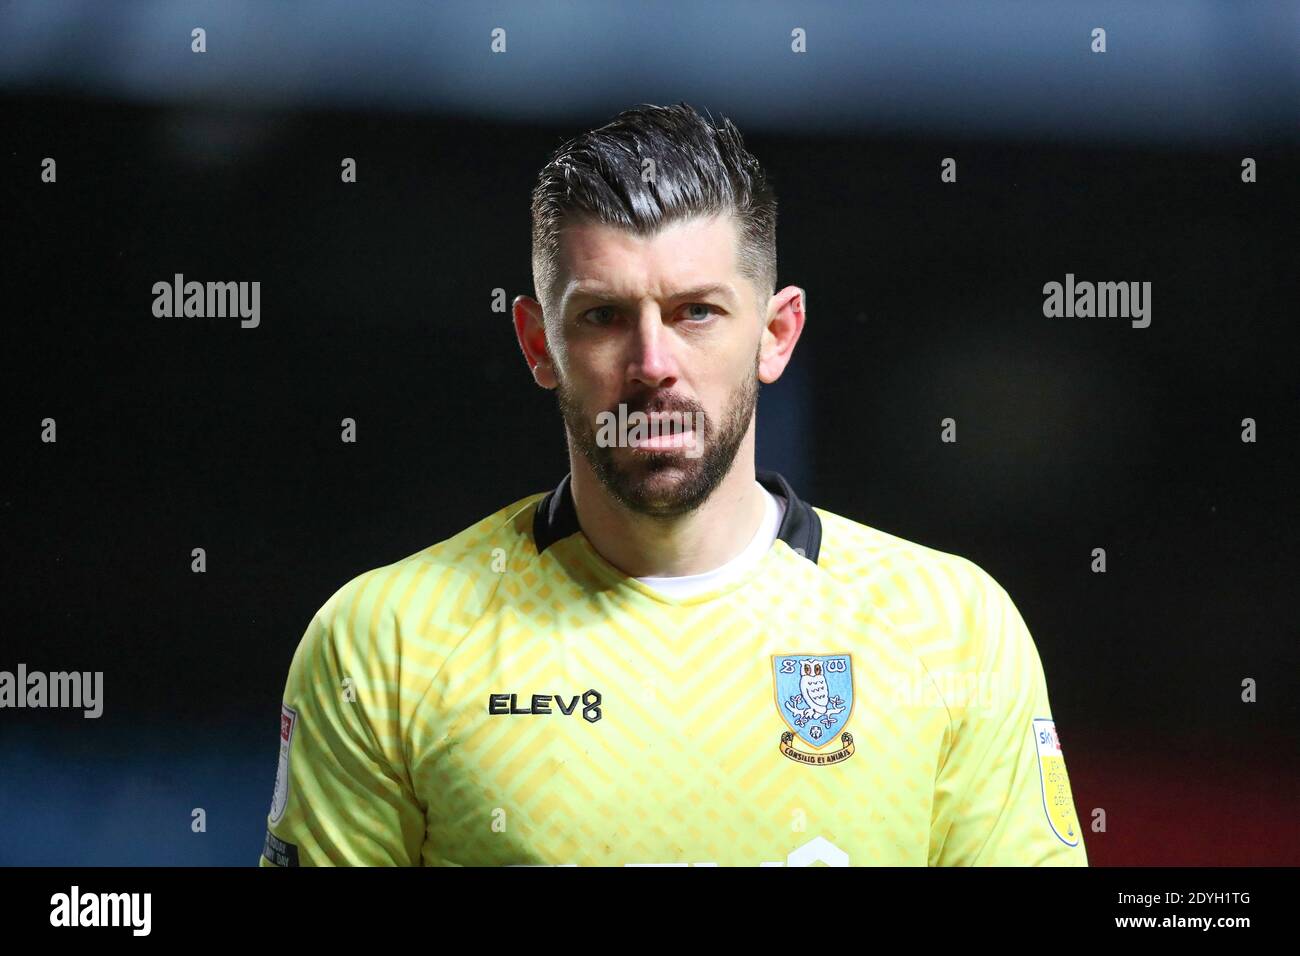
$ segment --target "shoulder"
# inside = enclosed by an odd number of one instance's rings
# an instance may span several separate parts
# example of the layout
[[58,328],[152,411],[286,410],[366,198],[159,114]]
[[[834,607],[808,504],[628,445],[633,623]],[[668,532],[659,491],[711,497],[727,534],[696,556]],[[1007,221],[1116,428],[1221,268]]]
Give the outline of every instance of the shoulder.
[[936,658],[983,657],[989,649],[984,643],[994,616],[1002,613],[1011,600],[1000,584],[985,570],[970,559],[911,541],[816,507],[823,527],[818,566],[843,584],[855,590],[874,612],[880,614],[899,632],[908,637],[917,651]]
[[846,582],[855,582],[881,588],[925,588],[933,599],[940,601],[964,601],[984,596],[985,592],[1002,590],[1000,585],[981,567],[966,557],[942,551],[880,530],[820,508],[815,508],[822,522],[822,542],[818,563],[826,572]]

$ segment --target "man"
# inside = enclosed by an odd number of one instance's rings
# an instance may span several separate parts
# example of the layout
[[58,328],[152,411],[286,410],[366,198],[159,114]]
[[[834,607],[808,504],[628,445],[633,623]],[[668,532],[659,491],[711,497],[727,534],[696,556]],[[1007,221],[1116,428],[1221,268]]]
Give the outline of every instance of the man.
[[347,583],[317,613],[293,658],[282,711],[281,759],[262,864],[577,864],[1086,865],[1085,851],[1034,642],[1006,592],[970,561],[913,544],[804,503],[779,474],[754,469],[757,384],[779,379],[805,326],[805,296],[797,286],[775,291],[775,195],[730,121],[717,129],[684,105],[636,108],[561,148],[542,172],[532,201],[536,298],[516,298],[513,325],[536,383],[556,392],[566,428],[571,471],[553,490],[521,499],[448,540]]

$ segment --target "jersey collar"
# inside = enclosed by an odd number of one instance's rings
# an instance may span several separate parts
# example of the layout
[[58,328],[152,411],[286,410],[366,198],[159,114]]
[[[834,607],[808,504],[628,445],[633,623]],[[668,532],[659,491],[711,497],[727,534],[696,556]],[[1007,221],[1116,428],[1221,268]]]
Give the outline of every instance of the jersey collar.
[[[787,507],[776,537],[812,562],[817,564],[822,535],[820,518],[812,507],[798,497],[784,477],[776,471],[756,470],[756,479],[768,491],[785,499]],[[539,555],[552,544],[581,531],[570,489],[571,474],[566,474],[555,489],[549,492],[540,499],[534,515],[533,528],[534,541]]]

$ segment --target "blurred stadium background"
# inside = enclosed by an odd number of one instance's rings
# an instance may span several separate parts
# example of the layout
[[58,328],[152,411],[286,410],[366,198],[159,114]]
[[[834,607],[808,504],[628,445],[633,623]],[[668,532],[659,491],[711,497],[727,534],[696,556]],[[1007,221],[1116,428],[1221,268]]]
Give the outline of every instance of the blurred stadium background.
[[[5,330],[0,514],[6,613],[0,669],[105,670],[105,716],[8,710],[0,715],[0,864],[255,864],[276,769],[279,699],[291,655],[314,610],[351,576],[419,550],[514,500],[553,486],[567,468],[554,401],[533,386],[490,291],[530,292],[528,197],[538,168],[559,143],[635,104],[685,102],[735,121],[778,187],[780,280],[807,288],[810,320],[789,375],[761,394],[759,464],[782,471],[811,503],[981,564],[1010,591],[1038,642],[1081,818],[1106,810],[1107,832],[1085,835],[1092,864],[1298,864],[1297,783],[1296,226],[1300,141],[1300,15],[1296,3],[598,3],[92,2],[7,0],[0,5]],[[174,275],[262,281],[262,324],[153,318],[151,284]],[[1119,319],[1044,319],[1041,287],[1071,272],[1081,279],[1153,282],[1153,324],[1142,331]],[[34,440],[45,415],[59,420],[57,446]],[[358,445],[336,440],[341,417],[358,420]],[[939,420],[958,419],[958,445],[938,443]],[[939,184],[943,156],[958,158],[959,184]],[[58,159],[57,186],[37,181],[44,156]],[[339,184],[343,156],[358,159],[358,184]],[[1089,573],[1091,548],[1107,548],[1109,573]],[[1258,444],[1239,441],[1242,417],[1259,421]],[[1257,159],[1259,183],[1239,182],[1244,156]],[[1242,678],[1259,680],[1258,703],[1240,702]],[[189,572],[194,546],[207,548],[207,574]],[[808,54],[790,53],[792,28],[807,30]],[[1090,30],[1107,29],[1107,53],[1089,52]],[[193,27],[207,30],[207,54],[190,53]],[[207,810],[207,833],[190,832],[192,808]],[[507,53],[489,52],[495,27],[506,29]]]

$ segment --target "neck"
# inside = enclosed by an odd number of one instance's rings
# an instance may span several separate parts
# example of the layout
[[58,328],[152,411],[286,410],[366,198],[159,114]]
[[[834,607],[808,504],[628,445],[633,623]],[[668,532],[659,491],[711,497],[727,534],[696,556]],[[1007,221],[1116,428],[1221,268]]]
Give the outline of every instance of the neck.
[[570,449],[571,491],[581,530],[601,557],[627,575],[635,577],[671,577],[703,573],[719,567],[742,552],[756,533],[767,505],[755,478],[753,425],[738,451],[731,470],[705,502],[690,513],[670,518],[649,517],[632,511],[611,497],[584,457]]

